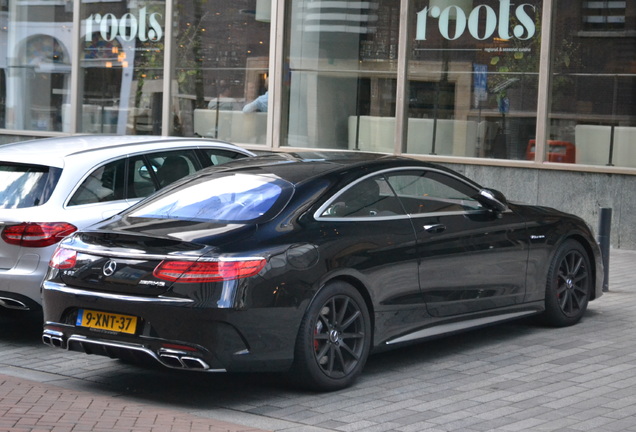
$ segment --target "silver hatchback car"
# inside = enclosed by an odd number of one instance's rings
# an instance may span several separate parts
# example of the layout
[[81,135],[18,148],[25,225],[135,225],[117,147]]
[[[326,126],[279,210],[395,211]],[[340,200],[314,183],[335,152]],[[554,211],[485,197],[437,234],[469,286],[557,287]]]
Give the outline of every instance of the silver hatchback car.
[[228,143],[209,139],[147,136],[76,136],[35,140],[0,146],[0,309],[41,310],[40,287],[47,270],[49,261],[59,241],[67,235],[116,214],[168,184],[206,167],[245,157],[254,156],[252,152]]

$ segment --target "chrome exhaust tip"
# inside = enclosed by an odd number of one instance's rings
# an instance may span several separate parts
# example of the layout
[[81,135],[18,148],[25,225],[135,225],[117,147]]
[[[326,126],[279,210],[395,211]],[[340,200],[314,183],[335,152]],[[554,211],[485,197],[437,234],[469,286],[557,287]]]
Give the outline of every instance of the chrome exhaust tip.
[[10,298],[4,297],[0,297],[0,306],[5,308],[7,309],[27,311],[31,309],[29,306],[22,302],[21,301]]
[[42,335],[42,342],[47,345],[58,348],[66,349],[67,346],[63,333],[51,330],[45,330]]
[[182,356],[181,360],[185,367],[189,369],[197,369],[206,370],[210,369],[210,367],[206,362],[199,358],[194,357]]
[[161,363],[171,368],[182,368],[183,366],[178,356],[174,355],[166,354],[159,354],[158,358]]
[[184,351],[171,350],[163,348],[158,352],[158,358],[161,363],[171,368],[205,370],[209,370],[210,366],[203,360],[197,357],[193,357]]

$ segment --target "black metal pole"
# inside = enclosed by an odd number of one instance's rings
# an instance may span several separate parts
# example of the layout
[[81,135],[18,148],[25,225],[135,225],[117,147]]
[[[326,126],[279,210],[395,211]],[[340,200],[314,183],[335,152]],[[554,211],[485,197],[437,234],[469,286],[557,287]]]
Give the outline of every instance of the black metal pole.
[[612,208],[600,208],[598,235],[598,240],[602,256],[604,268],[604,273],[603,292],[609,291],[609,268],[610,246],[610,239]]
[[615,126],[611,124],[610,135],[610,140],[609,153],[607,166],[614,166],[613,162],[614,142],[614,138]]
[[360,117],[361,117],[359,105],[360,105],[361,82],[360,78],[357,79],[356,108],[356,118],[355,139],[355,143],[354,150],[360,150],[359,146],[360,124]]
[[434,107],[433,129],[432,132],[432,145],[430,155],[436,155],[436,143],[437,129],[438,117],[439,113],[438,112],[440,93],[440,83],[439,80],[436,84],[436,89]]
[[215,133],[214,138],[216,139],[218,138],[219,124],[219,114],[220,100],[220,96],[221,95],[217,94],[216,103],[215,122]]

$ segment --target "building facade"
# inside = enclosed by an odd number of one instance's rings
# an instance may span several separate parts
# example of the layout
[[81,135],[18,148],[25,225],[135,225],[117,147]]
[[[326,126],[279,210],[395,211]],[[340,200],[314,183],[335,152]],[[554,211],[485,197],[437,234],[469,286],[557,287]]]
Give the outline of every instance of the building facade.
[[565,0],[233,0],[1,0],[0,13],[0,143],[40,137],[82,133],[149,134],[214,137],[258,150],[338,149],[402,154],[446,164],[489,186],[501,190],[511,199],[553,206],[579,214],[595,227],[601,206],[613,209],[611,245],[636,250],[636,3],[625,1]]

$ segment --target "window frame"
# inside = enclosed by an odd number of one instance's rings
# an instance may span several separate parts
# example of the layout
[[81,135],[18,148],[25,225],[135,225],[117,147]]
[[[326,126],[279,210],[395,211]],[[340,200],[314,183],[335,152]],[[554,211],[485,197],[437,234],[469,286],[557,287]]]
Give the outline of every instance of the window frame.
[[[127,181],[124,183],[123,194],[123,198],[113,199],[103,201],[99,200],[91,202],[72,203],[76,196],[87,182],[92,178],[97,178],[92,176],[98,169],[105,169],[107,165],[117,163],[123,162],[123,169],[124,171],[123,178],[127,179],[129,175],[129,164],[130,156],[126,155],[122,157],[116,157],[92,167],[91,169],[86,171],[86,172],[68,195],[63,208],[76,208],[80,206],[92,205],[109,203],[127,201],[128,189]],[[93,190],[87,187],[86,190]]]
[[[440,169],[412,166],[406,166],[407,167],[391,168],[382,170],[371,173],[357,179],[337,192],[331,197],[314,212],[314,219],[318,221],[329,222],[351,222],[374,221],[406,219],[413,219],[425,217],[435,217],[453,215],[464,215],[481,214],[489,211],[476,198],[479,193],[479,187]],[[391,174],[399,173],[402,172],[422,172],[448,179],[451,183],[456,182],[468,190],[474,191],[474,198],[460,191],[461,193],[474,200],[474,202],[480,205],[479,209],[442,212],[410,213],[404,206],[403,202],[389,181]],[[376,177],[384,177],[396,199],[399,200],[404,210],[404,214],[375,216],[344,216],[340,217],[336,216],[325,216],[325,212],[337,202],[345,193],[364,181]],[[440,183],[453,189],[458,190],[457,188],[443,182],[436,180]]]

